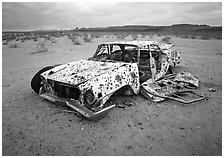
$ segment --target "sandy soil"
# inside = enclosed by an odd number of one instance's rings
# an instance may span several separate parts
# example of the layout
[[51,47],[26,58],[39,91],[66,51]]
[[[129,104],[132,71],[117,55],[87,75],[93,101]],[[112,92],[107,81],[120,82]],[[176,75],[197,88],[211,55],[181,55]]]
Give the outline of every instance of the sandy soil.
[[[188,105],[169,100],[156,104],[154,104],[140,95],[135,97],[115,96],[109,100],[117,104],[122,104],[126,100],[130,100],[136,104],[130,107],[120,108],[116,107],[104,118],[97,122],[90,122],[75,114],[62,112],[63,107],[57,106],[47,101],[43,100],[36,94],[32,90],[30,86],[31,79],[35,73],[45,66],[68,62],[82,58],[86,58],[92,55],[95,51],[97,44],[106,41],[114,41],[118,39],[114,38],[97,38],[91,43],[82,42],[82,45],[74,46],[68,38],[59,38],[55,44],[47,42],[48,53],[34,53],[37,42],[31,41],[27,41],[23,43],[19,42],[20,48],[9,48],[3,45],[2,58],[2,144],[2,155],[124,155],[222,155],[222,51],[222,40],[196,40],[184,39],[172,37],[172,41],[176,48],[182,49],[182,62],[174,71],[179,71],[184,70],[190,72],[195,75],[200,79],[200,88],[196,91],[207,96],[209,99]],[[215,92],[209,92],[208,89],[212,87],[218,90]],[[154,37],[150,39],[161,41],[162,37]]]

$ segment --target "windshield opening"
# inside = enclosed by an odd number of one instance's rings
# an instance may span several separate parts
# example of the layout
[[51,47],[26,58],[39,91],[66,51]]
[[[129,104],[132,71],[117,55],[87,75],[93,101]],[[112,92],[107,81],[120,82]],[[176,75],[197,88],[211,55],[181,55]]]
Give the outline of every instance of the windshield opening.
[[99,60],[110,60],[114,61],[131,62],[137,62],[138,49],[137,46],[133,45],[115,44],[100,44],[97,49],[95,54],[94,54],[93,58]]

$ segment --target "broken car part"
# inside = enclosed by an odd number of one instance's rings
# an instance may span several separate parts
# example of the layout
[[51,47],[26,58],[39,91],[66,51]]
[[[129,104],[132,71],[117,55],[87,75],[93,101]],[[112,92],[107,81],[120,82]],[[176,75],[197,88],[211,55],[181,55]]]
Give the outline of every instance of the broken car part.
[[146,98],[156,102],[160,102],[165,100],[166,99],[170,99],[183,103],[187,104],[202,100],[206,98],[205,96],[197,94],[197,93],[193,91],[188,89],[194,87],[192,86],[198,87],[199,85],[199,80],[188,72],[180,72],[182,73],[178,73],[175,77],[173,76],[164,77],[164,78],[154,82],[150,79],[144,82],[141,86],[140,93],[141,91],[142,95],[146,97]]

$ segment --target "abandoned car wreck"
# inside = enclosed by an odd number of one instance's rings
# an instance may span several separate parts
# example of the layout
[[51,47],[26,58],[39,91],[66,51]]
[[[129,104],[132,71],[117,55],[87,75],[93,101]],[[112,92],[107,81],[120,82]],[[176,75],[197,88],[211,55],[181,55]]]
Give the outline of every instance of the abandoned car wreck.
[[[55,103],[63,104],[70,107],[82,115],[91,120],[96,120],[105,116],[115,105],[111,105],[105,104],[110,97],[120,89],[126,95],[133,95],[141,92],[145,97],[154,101],[161,101],[165,99],[167,95],[161,95],[161,93],[156,92],[152,85],[159,84],[156,82],[166,79],[167,74],[172,74],[172,66],[175,66],[180,63],[180,57],[181,53],[180,50],[171,50],[172,44],[164,44],[153,41],[121,41],[117,42],[111,42],[98,45],[95,54],[91,57],[87,59],[83,59],[65,64],[45,67],[34,76],[31,82],[31,88],[43,98],[52,102]],[[186,78],[187,72],[181,77],[176,76],[173,82],[179,83],[183,82],[186,84],[179,84],[183,93],[184,86],[197,85],[198,87],[198,80],[192,76]],[[198,99],[193,101],[204,99],[200,95]],[[151,91],[155,93],[150,93]]]

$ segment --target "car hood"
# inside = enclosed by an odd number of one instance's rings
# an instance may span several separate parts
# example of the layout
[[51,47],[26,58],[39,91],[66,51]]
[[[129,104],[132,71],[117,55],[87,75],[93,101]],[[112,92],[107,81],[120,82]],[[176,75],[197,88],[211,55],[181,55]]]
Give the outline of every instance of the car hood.
[[64,83],[74,85],[78,85],[90,79],[118,68],[125,64],[126,63],[118,62],[115,63],[111,62],[104,62],[89,60],[80,60],[69,63],[61,65],[47,71],[41,74],[45,79],[48,79]]

